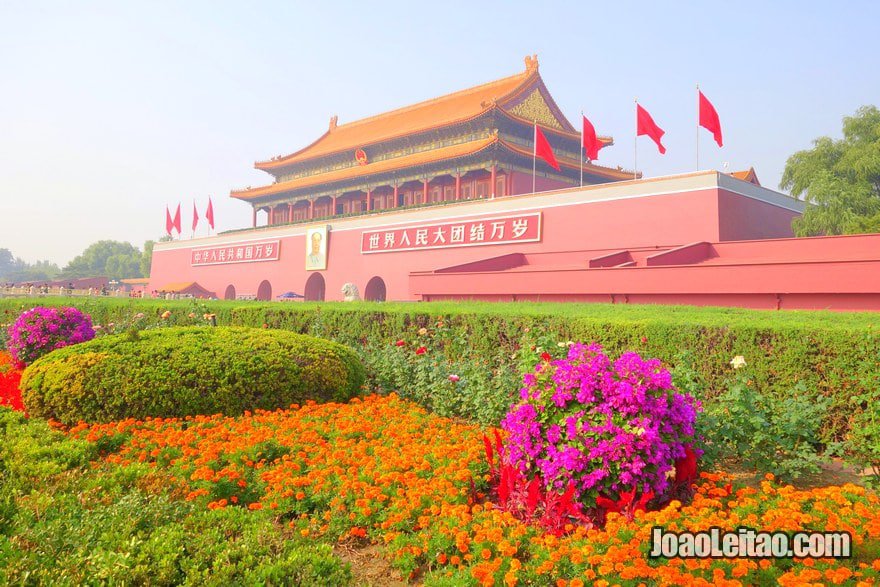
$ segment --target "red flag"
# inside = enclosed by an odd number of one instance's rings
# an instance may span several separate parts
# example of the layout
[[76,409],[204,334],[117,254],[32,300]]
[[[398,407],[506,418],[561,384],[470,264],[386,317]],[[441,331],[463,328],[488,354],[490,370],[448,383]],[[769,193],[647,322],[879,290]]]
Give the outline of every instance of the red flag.
[[598,159],[599,150],[605,145],[597,138],[595,130],[591,122],[584,116],[583,117],[582,146],[588,159],[592,161]]
[[645,135],[650,137],[657,145],[660,154],[665,154],[666,150],[661,143],[661,138],[665,133],[654,121],[648,112],[637,103],[637,136]]
[[535,149],[534,153],[536,157],[540,157],[549,165],[559,172],[560,168],[557,162],[551,146],[546,138],[536,123],[535,124]]
[[195,202],[194,200],[193,205],[193,214],[192,227],[192,231],[196,230],[198,224],[199,218]]
[[209,201],[205,217],[209,224],[212,230],[214,228],[214,215],[212,203],[210,196],[209,197]]
[[699,98],[699,125],[710,131],[713,135],[715,140],[719,147],[723,147],[722,140],[722,131],[719,118],[717,112],[712,104],[704,95],[700,90],[698,90]]
[[178,233],[179,236],[181,232],[181,221],[180,204],[178,204],[173,220],[173,226]]
[[170,213],[171,212],[166,204],[166,233],[170,236],[172,232],[174,225]]

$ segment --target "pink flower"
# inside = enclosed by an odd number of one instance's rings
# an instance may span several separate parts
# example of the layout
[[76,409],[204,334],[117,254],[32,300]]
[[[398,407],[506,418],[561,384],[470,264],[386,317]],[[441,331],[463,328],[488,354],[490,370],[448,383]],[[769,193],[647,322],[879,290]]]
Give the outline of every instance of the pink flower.
[[399,347],[405,346],[406,342],[404,340],[400,339],[401,340],[397,340],[395,343],[396,346]]
[[448,379],[452,382],[457,382],[461,379],[460,378],[458,375],[454,374],[450,374],[448,377]]

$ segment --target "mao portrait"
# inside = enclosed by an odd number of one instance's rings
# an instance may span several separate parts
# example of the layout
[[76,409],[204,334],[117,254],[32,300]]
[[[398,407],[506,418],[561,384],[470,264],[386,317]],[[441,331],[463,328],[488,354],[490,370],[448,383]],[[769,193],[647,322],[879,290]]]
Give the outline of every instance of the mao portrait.
[[307,230],[306,237],[306,257],[305,270],[325,270],[327,266],[327,231],[326,227],[320,227],[318,228],[311,228]]

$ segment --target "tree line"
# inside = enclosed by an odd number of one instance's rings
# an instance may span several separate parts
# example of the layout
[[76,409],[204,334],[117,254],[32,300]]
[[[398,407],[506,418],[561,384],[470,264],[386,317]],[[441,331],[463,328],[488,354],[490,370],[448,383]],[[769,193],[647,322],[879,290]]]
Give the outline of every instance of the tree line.
[[45,260],[29,263],[13,255],[10,249],[0,247],[0,281],[6,282],[23,283],[56,280],[63,280],[90,277],[106,277],[110,279],[123,279],[149,276],[154,241],[149,240],[144,243],[143,249],[138,248],[130,243],[111,240],[102,240],[92,244],[61,269],[56,263]]

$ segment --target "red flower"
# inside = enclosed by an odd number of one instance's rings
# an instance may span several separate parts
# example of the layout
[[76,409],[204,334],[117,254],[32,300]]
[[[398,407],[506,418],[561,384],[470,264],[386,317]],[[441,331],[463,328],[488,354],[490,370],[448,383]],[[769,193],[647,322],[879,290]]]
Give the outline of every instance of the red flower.
[[675,483],[689,483],[694,481],[697,477],[697,456],[690,446],[685,446],[685,456],[675,462]]
[[642,494],[640,498],[636,501],[636,492],[633,490],[626,492],[620,492],[620,498],[617,500],[613,500],[601,495],[596,500],[597,505],[608,512],[623,513],[628,514],[638,510],[644,511],[648,502],[655,496],[652,491]]
[[[22,371],[13,363],[13,368],[0,368],[0,406],[8,406],[14,410],[27,413],[21,398],[21,392],[19,387]],[[6,365],[12,363],[11,358],[7,353],[0,353],[0,365]]]
[[541,359],[545,362],[550,362],[552,359],[551,355],[547,352],[543,352],[541,355]]
[[402,339],[398,340],[394,343],[397,347],[400,347],[405,346],[406,342]]
[[426,353],[427,351],[426,347],[422,346],[419,346],[415,352],[416,355],[422,355]]

